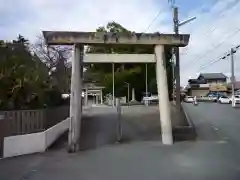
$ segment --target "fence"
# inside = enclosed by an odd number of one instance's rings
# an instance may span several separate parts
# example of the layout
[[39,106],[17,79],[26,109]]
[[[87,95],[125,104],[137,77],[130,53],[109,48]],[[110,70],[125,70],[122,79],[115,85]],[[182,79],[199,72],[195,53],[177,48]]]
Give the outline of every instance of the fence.
[[61,121],[66,119],[69,115],[69,106],[63,106],[54,108],[49,109],[31,110],[4,111],[0,111],[0,158],[2,157],[3,153],[3,143],[4,137],[34,133],[43,131],[53,126]]
[[61,106],[63,107],[58,107],[49,109],[31,110],[6,111],[0,111],[0,115],[2,118],[1,122],[0,131],[4,132],[4,136],[20,135],[23,134],[34,133],[42,131],[52,126],[65,119],[69,116],[69,107],[67,106]]

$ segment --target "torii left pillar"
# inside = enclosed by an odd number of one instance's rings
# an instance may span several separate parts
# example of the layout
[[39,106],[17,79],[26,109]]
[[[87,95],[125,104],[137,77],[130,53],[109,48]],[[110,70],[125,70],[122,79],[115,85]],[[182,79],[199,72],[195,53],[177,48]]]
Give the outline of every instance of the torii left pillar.
[[74,57],[72,61],[72,66],[71,87],[70,108],[70,120],[69,133],[68,148],[68,152],[75,152],[79,150],[80,136],[81,123],[82,113],[82,89],[83,83],[82,78],[83,72],[83,64],[84,50],[83,45],[75,45],[74,48]]
[[166,63],[164,50],[164,46],[162,45],[158,45],[156,46],[155,47],[156,69],[156,73],[157,85],[159,102],[160,122],[161,126],[162,142],[162,143],[166,145],[170,145],[173,144],[172,128],[171,121],[171,117],[170,106],[168,88],[167,78]]

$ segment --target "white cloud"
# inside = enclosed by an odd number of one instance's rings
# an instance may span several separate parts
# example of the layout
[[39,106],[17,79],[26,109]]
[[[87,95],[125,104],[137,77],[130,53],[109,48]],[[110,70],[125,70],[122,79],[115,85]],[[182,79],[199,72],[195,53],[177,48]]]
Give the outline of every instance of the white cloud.
[[[60,30],[93,31],[99,26],[104,25],[113,20],[121,24],[130,30],[139,31],[144,31],[152,19],[161,8],[163,12],[158,20],[158,22],[165,19],[168,14],[163,11],[167,8],[163,6],[156,6],[155,0],[149,0],[141,4],[139,0],[71,0],[67,1],[63,0],[22,0],[21,2],[24,4],[25,12],[29,12],[28,16],[32,17],[18,18],[18,23],[9,28],[8,25],[5,29],[3,26],[0,30],[4,32],[0,34],[0,38],[12,38],[16,37],[16,34],[20,33],[32,39],[43,30]],[[6,9],[11,13],[14,8],[16,11],[20,11],[15,3],[16,0],[10,0],[6,5]],[[162,29],[166,29],[164,26]]]
[[[157,31],[164,32],[172,32],[172,14],[166,0],[162,0],[156,4],[156,0],[141,1],[139,0],[71,0],[67,1],[63,0],[7,0],[0,0],[0,17],[6,17],[0,20],[0,39],[13,39],[20,33],[33,41],[36,36],[40,34],[42,30],[62,30],[85,31],[93,31],[99,26],[104,25],[113,20],[121,24],[130,30],[139,31],[144,31],[160,9],[161,11],[160,17],[150,27],[149,32],[153,32]],[[200,7],[183,14],[189,17],[198,16],[196,20],[180,28],[183,33],[191,33],[189,46],[181,49],[181,76],[182,84],[186,83],[189,76],[193,77],[200,72],[223,72],[229,74],[230,70],[229,60],[221,61],[201,70],[199,67],[221,56],[232,47],[240,43],[240,33],[232,37],[228,37],[239,28],[240,20],[239,16],[240,8],[240,4],[239,0],[218,0],[216,4],[211,7],[206,2]],[[236,62],[236,76],[240,78],[240,63]],[[236,61],[240,57],[238,52],[236,56]],[[180,18],[188,18],[183,16],[180,13]],[[224,40],[223,44],[218,44]]]
[[[196,13],[197,19],[195,22],[193,22],[185,27],[182,27],[182,32],[191,32],[191,36],[189,46],[182,50],[181,61],[181,78],[183,83],[185,83],[189,75],[194,75],[198,72],[221,72],[225,73],[229,76],[230,68],[230,58],[218,62],[208,66],[208,63],[217,59],[224,55],[225,53],[230,51],[230,48],[240,44],[240,26],[239,28],[240,20],[239,16],[240,8],[240,0],[219,0],[217,4],[212,7],[209,12],[205,13]],[[237,78],[240,78],[240,64],[236,63],[236,73]],[[236,61],[240,57],[238,52],[236,55]],[[206,65],[206,68],[199,68]]]

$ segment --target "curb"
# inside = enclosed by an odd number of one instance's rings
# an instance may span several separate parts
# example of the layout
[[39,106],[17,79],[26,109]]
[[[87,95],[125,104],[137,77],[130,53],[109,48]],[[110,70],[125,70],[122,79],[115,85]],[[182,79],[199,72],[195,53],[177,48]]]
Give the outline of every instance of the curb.
[[188,125],[184,126],[177,126],[173,127],[173,136],[175,141],[182,141],[195,140],[196,138],[196,134],[195,127],[188,114],[183,107],[183,104],[181,104],[181,109],[184,114],[185,118],[186,121]]

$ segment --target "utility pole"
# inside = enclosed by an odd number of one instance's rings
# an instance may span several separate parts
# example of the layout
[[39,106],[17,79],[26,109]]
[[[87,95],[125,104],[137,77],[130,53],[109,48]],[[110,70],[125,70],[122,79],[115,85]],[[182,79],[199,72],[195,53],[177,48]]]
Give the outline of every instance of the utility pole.
[[116,102],[117,116],[118,116],[117,119],[117,141],[118,143],[121,142],[122,138],[122,130],[121,115],[121,108],[120,99],[118,98],[116,98]]
[[175,50],[176,49],[172,48],[172,57],[171,61],[172,69],[172,94],[173,102],[174,100],[176,104],[176,100],[175,97],[176,95],[175,88],[176,90],[175,85],[175,55],[174,57]]
[[235,89],[235,82],[234,67],[234,54],[235,52],[233,48],[231,48],[231,53],[230,51],[231,59],[231,78],[232,92],[232,107],[235,107],[235,95],[234,97],[235,93],[234,91]]
[[[148,97],[148,65],[146,62],[145,69],[145,97]],[[146,106],[148,106],[148,100],[146,100],[145,103]]]
[[[180,110],[181,103],[180,98],[180,70],[179,53],[179,48],[177,47],[174,48],[175,60],[175,71],[174,75],[175,74],[176,83],[175,87],[176,85],[176,104],[177,110]],[[173,16],[174,30],[175,34],[179,34],[179,24],[178,13],[178,9],[177,7],[173,7]]]
[[128,82],[128,95],[127,100],[129,106],[130,96],[130,86]]
[[[179,47],[176,47],[172,50],[174,50],[175,58],[175,71],[174,71],[176,83],[175,85],[176,95],[176,104],[177,110],[180,110],[181,106],[180,89],[181,91],[180,84],[180,62],[179,51]],[[179,27],[188,23],[196,19],[196,17],[193,17],[188,19],[181,22],[179,22],[178,13],[178,7],[174,6],[174,2],[176,1],[172,1],[173,13],[173,19],[174,31],[176,35],[179,34]]]

